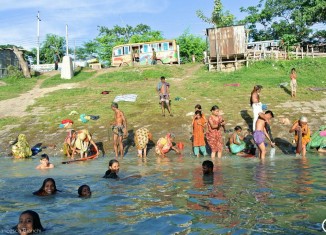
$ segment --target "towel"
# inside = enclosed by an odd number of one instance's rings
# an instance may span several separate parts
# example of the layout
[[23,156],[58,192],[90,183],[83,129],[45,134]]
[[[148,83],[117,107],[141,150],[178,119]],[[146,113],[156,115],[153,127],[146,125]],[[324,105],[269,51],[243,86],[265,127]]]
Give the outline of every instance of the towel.
[[127,95],[122,95],[116,96],[113,102],[126,101],[131,102],[135,102],[137,97],[137,95],[135,94],[125,94]]

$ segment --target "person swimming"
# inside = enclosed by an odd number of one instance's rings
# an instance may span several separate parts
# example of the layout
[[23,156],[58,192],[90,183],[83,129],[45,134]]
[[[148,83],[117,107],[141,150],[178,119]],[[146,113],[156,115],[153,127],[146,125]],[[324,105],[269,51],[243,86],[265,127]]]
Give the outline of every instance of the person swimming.
[[27,211],[23,211],[20,215],[18,224],[12,228],[13,230],[21,235],[34,234],[39,233],[45,231],[41,223],[40,218],[37,212],[30,210],[25,210]]
[[87,185],[81,185],[78,189],[78,193],[79,197],[85,197],[83,198],[91,197],[92,192],[91,191],[89,186]]
[[119,171],[119,161],[118,161],[114,159],[113,159],[109,161],[109,169],[106,171],[104,176],[102,177],[105,178],[119,179],[119,176],[117,174]]
[[56,184],[53,178],[48,178],[44,180],[42,185],[40,189],[34,192],[33,191],[33,195],[40,196],[47,196],[57,194],[55,193],[59,191],[58,189],[57,191]]

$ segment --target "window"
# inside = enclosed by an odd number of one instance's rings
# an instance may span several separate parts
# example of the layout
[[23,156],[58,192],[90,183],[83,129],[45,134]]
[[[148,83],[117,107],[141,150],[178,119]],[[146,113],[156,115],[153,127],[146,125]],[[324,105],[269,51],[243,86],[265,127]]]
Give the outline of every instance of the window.
[[142,52],[145,53],[149,52],[149,45],[145,44],[144,43],[143,50]]
[[130,51],[129,46],[124,46],[124,54],[130,54]]
[[169,50],[169,45],[166,41],[164,44],[163,42],[163,50],[165,51]]
[[114,56],[119,56],[123,54],[122,51],[122,47],[118,47],[120,48],[116,48],[114,51]]

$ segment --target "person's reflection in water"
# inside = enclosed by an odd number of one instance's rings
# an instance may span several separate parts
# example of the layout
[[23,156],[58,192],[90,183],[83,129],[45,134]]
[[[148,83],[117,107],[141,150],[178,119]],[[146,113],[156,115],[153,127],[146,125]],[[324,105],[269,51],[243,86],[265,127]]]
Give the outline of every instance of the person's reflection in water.
[[311,185],[315,182],[314,181],[311,176],[311,170],[308,158],[304,157],[303,157],[299,159],[295,159],[297,164],[297,170],[298,174],[296,178],[295,183],[297,187],[294,191],[295,192],[301,194],[310,194],[312,191],[312,187],[309,185]]
[[206,184],[213,184],[214,182],[214,173],[213,168],[214,170],[214,165],[212,161],[208,160],[206,160],[202,163],[203,179],[203,183]]

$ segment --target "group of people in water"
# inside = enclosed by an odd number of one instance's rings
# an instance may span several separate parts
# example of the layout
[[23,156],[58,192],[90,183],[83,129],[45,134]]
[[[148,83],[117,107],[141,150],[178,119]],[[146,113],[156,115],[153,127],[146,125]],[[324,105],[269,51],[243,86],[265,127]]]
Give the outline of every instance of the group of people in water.
[[[271,121],[274,116],[273,112],[269,110],[264,112],[262,103],[260,101],[260,93],[263,87],[259,85],[255,85],[251,93],[250,102],[253,112],[253,119],[252,130],[246,135],[242,135],[242,126],[236,126],[233,132],[229,137],[227,143],[230,152],[240,156],[255,155],[255,145],[258,149],[258,155],[262,160],[266,155],[266,148],[265,139],[267,138],[272,148],[276,146],[271,135],[270,127]],[[217,157],[221,159],[225,144],[223,136],[226,131],[226,122],[221,114],[218,105],[213,105],[210,110],[211,114],[207,119],[203,112],[201,105],[197,104],[195,107],[194,115],[192,119],[192,143],[194,155],[198,157],[210,155],[212,159]],[[84,129],[79,131],[69,130],[63,144],[63,153],[68,157],[73,159],[77,154],[82,159],[87,158],[91,155],[99,155],[99,149],[88,130]],[[123,139],[128,136],[128,131],[127,120],[124,114],[119,108],[117,103],[112,103],[111,108],[114,113],[114,121],[111,125],[113,136],[113,147],[116,158],[124,156],[124,152]],[[310,141],[310,131],[307,117],[303,117],[295,121],[288,132],[293,133],[296,145],[296,153],[305,157],[308,145]],[[44,231],[39,216],[35,211],[28,210],[21,213],[18,224],[13,229],[21,234],[27,234],[40,232]],[[159,138],[155,146],[155,153],[160,157],[165,157],[170,150],[174,150],[177,153],[181,153],[184,144],[179,145],[174,143],[175,137],[174,133],[167,133],[166,136]],[[137,155],[146,159],[148,143],[152,140],[152,135],[147,128],[143,127],[135,131],[134,142],[137,149]],[[165,77],[161,77],[160,81],[156,88],[158,93],[163,116],[165,117],[165,108],[171,117],[172,115],[170,103],[170,84],[165,81]],[[17,141],[12,148],[12,153],[15,158],[23,158],[32,156],[32,152],[24,134],[20,134]],[[49,196],[61,191],[56,188],[56,182],[51,177],[44,180],[40,189],[32,193],[37,196]],[[102,178],[120,179],[118,175],[120,165],[118,159],[109,160],[108,169]],[[40,170],[54,167],[47,154],[41,154],[40,163],[36,168]],[[209,160],[205,160],[202,164],[203,175],[212,175],[214,166],[213,162]],[[78,196],[89,198],[92,194],[91,189],[88,185],[84,184],[79,187],[78,192]],[[292,96],[296,97],[296,78],[295,69],[291,69],[291,80]]]

